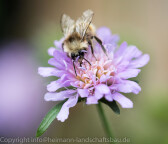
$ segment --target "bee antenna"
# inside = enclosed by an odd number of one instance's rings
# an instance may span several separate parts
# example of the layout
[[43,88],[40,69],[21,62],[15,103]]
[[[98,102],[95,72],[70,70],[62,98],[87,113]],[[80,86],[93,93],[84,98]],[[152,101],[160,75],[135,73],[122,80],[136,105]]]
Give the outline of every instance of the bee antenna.
[[76,61],[72,60],[73,64],[73,66],[76,76],[77,76],[75,65],[74,61],[75,62]]
[[88,62],[91,67],[91,64],[87,59],[83,58],[84,60]]
[[87,51],[85,50],[81,50],[81,52],[87,53]]

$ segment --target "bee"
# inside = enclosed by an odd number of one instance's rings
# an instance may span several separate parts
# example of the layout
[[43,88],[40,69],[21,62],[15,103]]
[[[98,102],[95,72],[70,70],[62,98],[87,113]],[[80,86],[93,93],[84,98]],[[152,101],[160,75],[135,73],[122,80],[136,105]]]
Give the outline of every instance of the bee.
[[96,31],[95,27],[92,23],[93,15],[94,15],[93,11],[89,10],[85,10],[87,11],[84,11],[81,17],[80,17],[75,21],[71,19],[68,15],[64,14],[62,15],[61,22],[61,28],[64,35],[64,40],[62,44],[63,51],[67,53],[67,54],[72,60],[75,73],[77,77],[77,75],[75,67],[75,61],[79,61],[81,67],[83,59],[91,65],[91,63],[84,57],[87,52],[89,47],[91,48],[91,51],[94,57],[96,58],[94,55],[94,51],[92,43],[92,39],[94,38],[101,46],[101,47],[106,55],[106,51],[103,45],[102,46],[102,42],[96,35]]

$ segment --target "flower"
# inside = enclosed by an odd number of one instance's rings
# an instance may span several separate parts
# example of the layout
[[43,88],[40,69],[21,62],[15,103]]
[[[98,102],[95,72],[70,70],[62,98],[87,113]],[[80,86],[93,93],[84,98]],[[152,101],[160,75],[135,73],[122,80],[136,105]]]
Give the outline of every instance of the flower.
[[[106,100],[111,102],[114,101],[118,102],[122,108],[133,108],[133,102],[122,94],[120,93],[132,93],[137,94],[141,91],[141,87],[135,82],[128,79],[135,77],[139,74],[140,70],[138,68],[142,67],[147,64],[149,60],[149,54],[144,54],[135,46],[128,46],[126,42],[124,42],[118,47],[117,43],[120,38],[116,35],[112,35],[110,29],[103,27],[97,30],[97,36],[101,39],[103,44],[107,51],[107,55],[103,52],[100,45],[95,42],[94,48],[94,52],[95,58],[91,53],[90,48],[85,56],[85,58],[92,64],[90,65],[84,60],[81,68],[79,63],[75,62],[77,75],[76,77],[73,66],[72,61],[62,50],[62,46],[63,38],[59,41],[55,41],[55,45],[59,50],[52,47],[48,51],[49,55],[53,56],[53,58],[49,59],[48,63],[55,67],[40,67],[38,70],[39,74],[44,77],[53,76],[60,78],[58,80],[54,81],[47,85],[47,89],[49,92],[45,94],[45,101],[60,101],[67,100],[63,105],[60,111],[57,116],[57,119],[63,122],[68,118],[69,112],[69,108],[74,107],[77,103],[79,98],[83,98],[86,99],[86,104],[98,104],[98,101],[103,98]],[[66,90],[58,92],[58,90],[63,87],[67,89]],[[73,89],[68,89],[69,86],[73,87]]]

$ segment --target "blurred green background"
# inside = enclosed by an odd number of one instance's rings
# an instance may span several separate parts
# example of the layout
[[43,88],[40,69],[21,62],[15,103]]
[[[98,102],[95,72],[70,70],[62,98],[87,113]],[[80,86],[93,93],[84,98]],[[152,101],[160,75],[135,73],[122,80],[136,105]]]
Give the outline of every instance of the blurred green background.
[[[145,53],[150,54],[150,61],[148,65],[144,67],[138,77],[142,90],[139,95],[127,95],[134,103],[134,109],[121,109],[121,113],[119,116],[113,113],[109,107],[103,106],[114,135],[117,138],[130,138],[132,144],[168,144],[168,116],[167,112],[168,108],[168,55],[168,47],[167,43],[168,33],[168,0],[128,0],[130,1],[116,0],[65,0],[1,0],[0,3],[0,16],[1,20],[0,25],[0,91],[0,136],[11,137],[34,137],[39,124],[46,113],[55,103],[51,102],[45,102],[43,98],[46,91],[46,85],[52,79],[40,77],[37,73],[38,66],[49,66],[47,62],[49,58],[47,51],[48,48],[54,46],[54,40],[58,40],[63,36],[60,27],[60,17],[64,12],[75,19],[79,17],[84,10],[91,9],[95,13],[93,21],[97,28],[105,25],[111,29],[113,34],[118,34],[120,37],[120,43],[126,41],[130,44],[135,45]],[[55,120],[43,136],[56,137],[101,137],[106,135],[101,124],[95,105],[86,106],[85,104],[81,103],[70,110],[69,119],[62,123]]]

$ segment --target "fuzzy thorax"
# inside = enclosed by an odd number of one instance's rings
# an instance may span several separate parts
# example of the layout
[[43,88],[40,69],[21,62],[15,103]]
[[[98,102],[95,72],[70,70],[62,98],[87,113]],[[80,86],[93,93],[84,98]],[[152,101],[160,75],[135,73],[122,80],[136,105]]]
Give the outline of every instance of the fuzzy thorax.
[[73,53],[77,54],[80,50],[87,49],[88,47],[88,42],[85,40],[81,41],[81,39],[82,39],[78,33],[74,33],[68,37],[64,42],[63,48],[64,52],[68,53],[69,57],[71,53]]

